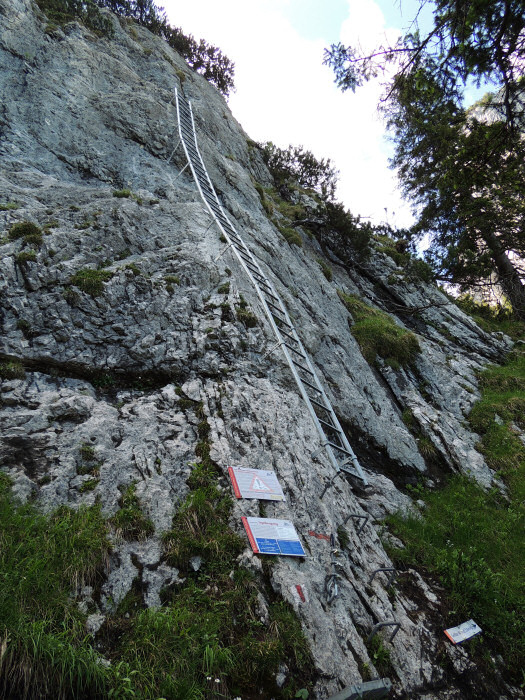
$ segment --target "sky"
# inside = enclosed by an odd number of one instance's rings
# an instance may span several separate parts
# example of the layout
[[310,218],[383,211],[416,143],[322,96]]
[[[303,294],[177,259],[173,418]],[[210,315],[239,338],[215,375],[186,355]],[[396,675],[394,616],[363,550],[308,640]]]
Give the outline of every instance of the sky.
[[377,224],[385,222],[397,227],[409,226],[412,220],[410,208],[398,192],[395,173],[387,166],[392,147],[385,136],[385,129],[376,108],[383,91],[379,81],[369,82],[354,93],[339,91],[334,83],[332,70],[322,64],[324,49],[333,43],[341,42],[371,49],[386,41],[393,41],[410,25],[419,4],[413,0],[264,0],[165,0],[160,3],[165,7],[170,24],[219,47],[235,64],[235,91],[228,100],[231,111],[252,140],[271,141],[284,148],[291,144],[304,146],[318,158],[329,158],[340,172],[337,197],[352,213]]

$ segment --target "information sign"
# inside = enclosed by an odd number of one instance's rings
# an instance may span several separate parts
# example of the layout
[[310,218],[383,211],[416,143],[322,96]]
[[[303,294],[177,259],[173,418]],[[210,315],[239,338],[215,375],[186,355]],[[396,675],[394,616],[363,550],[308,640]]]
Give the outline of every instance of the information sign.
[[482,631],[480,627],[472,619],[456,627],[444,630],[444,632],[449,639],[455,644],[457,644],[468,639]]
[[273,471],[239,467],[228,467],[229,474],[231,479],[235,494],[237,498],[256,499],[279,501],[284,501],[285,497],[276,475]]
[[242,520],[250,542],[252,549],[255,553],[262,554],[284,555],[291,556],[306,556],[305,552],[300,541],[294,526],[290,521],[277,519],[258,518],[250,517],[243,517]]

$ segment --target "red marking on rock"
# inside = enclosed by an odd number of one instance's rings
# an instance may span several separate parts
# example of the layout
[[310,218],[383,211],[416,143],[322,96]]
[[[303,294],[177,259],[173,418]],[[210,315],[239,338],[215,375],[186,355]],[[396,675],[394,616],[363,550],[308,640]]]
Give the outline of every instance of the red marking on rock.
[[314,532],[316,531],[311,530],[307,532],[309,533],[308,534],[319,539],[329,541],[330,539],[331,538],[327,535],[319,533]]

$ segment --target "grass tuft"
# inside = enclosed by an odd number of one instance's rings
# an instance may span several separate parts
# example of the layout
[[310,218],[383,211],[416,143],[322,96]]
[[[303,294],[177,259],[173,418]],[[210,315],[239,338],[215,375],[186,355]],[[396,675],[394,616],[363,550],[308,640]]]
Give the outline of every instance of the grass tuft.
[[0,378],[8,380],[19,379],[25,379],[25,371],[23,366],[21,362],[14,360],[11,361],[0,363]]
[[97,270],[85,268],[76,272],[70,279],[70,283],[83,291],[93,297],[96,297],[102,295],[104,288],[104,282],[106,282],[112,278],[113,274],[112,272],[105,270]]
[[138,540],[145,539],[154,533],[154,527],[152,522],[144,516],[141,510],[139,501],[136,495],[136,484],[132,483],[123,491],[120,501],[121,508],[110,521],[115,528],[118,535],[130,540]]
[[357,341],[366,360],[371,364],[375,362],[378,356],[382,357],[386,363],[396,369],[400,366],[413,363],[421,349],[417,338],[415,334],[397,325],[389,315],[368,305],[355,295],[349,295],[338,290],[338,295],[354,319],[351,331]]

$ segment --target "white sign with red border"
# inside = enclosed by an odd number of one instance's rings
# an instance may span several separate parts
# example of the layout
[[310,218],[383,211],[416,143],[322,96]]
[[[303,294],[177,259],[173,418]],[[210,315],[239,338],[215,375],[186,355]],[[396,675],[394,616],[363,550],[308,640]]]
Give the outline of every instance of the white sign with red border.
[[285,496],[274,471],[229,466],[228,470],[232,483],[236,498],[257,499],[279,501],[285,501]]
[[466,640],[483,631],[481,629],[472,619],[458,626],[444,630],[445,635],[449,638],[452,643],[457,644]]

